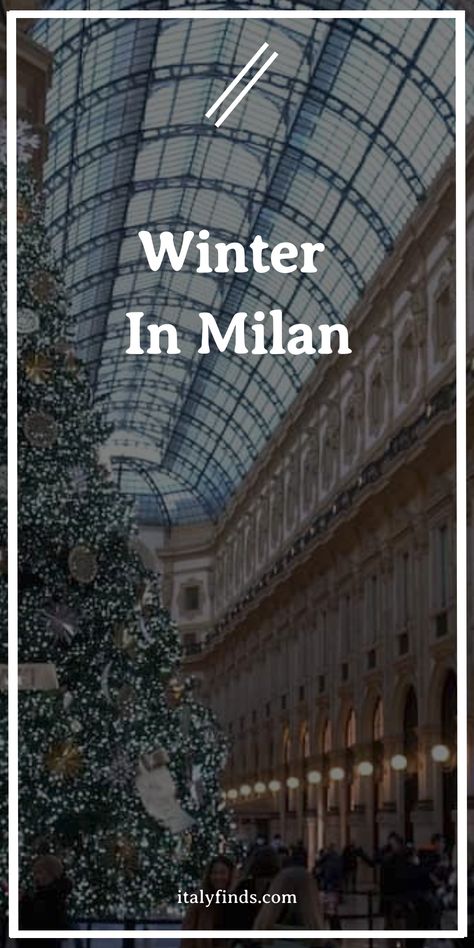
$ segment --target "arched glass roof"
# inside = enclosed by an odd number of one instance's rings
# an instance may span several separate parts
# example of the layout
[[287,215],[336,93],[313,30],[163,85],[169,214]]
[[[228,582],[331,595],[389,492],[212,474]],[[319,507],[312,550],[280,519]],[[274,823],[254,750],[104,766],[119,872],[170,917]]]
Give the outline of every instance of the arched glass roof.
[[[239,356],[232,352],[198,355],[199,311],[210,310],[225,327],[235,312],[280,307],[288,324],[308,320],[308,312],[337,323],[346,318],[454,145],[454,21],[404,20],[224,20],[39,21],[34,28],[36,38],[54,52],[54,72],[47,110],[50,135],[45,181],[48,198],[48,223],[56,250],[63,259],[77,325],[79,350],[89,364],[96,395],[118,430],[109,449],[124,489],[137,497],[139,515],[167,524],[217,518],[315,366],[315,357]],[[258,232],[271,246],[281,240],[324,240],[327,253],[315,279],[301,274],[199,274],[188,263],[178,275],[169,269],[150,273],[137,234],[139,230],[197,231],[210,225],[212,240],[250,242]],[[203,114],[264,40],[280,56],[218,131]],[[142,309],[152,320],[172,322],[180,329],[180,356],[127,356],[129,325],[125,312]],[[399,2],[295,3],[300,8],[400,8]],[[445,3],[404,2],[405,9],[446,7]],[[155,3],[134,6],[173,9],[194,4]],[[293,8],[293,4],[251,3],[252,8]],[[135,8],[116,1],[94,7]],[[472,36],[468,36],[467,56],[472,59]]]

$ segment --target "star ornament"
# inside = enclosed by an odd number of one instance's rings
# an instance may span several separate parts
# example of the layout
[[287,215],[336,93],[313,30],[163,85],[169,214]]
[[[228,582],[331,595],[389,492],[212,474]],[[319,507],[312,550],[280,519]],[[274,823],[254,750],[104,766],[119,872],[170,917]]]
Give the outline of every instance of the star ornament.
[[78,775],[83,766],[83,755],[81,749],[71,741],[64,741],[55,744],[49,749],[46,755],[46,766],[49,771],[62,777],[68,778],[72,778]]
[[29,381],[35,384],[45,384],[50,378],[53,366],[51,359],[45,353],[28,353],[25,360],[25,374]]

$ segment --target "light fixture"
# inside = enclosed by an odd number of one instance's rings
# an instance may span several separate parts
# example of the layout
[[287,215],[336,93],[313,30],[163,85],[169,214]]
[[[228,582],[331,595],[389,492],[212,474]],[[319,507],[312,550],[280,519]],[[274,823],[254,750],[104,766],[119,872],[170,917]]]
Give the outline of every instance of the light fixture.
[[266,788],[266,784],[265,783],[261,781],[257,781],[254,786],[254,790],[257,794],[261,794],[265,792]]
[[313,770],[307,773],[307,779],[310,784],[318,784],[322,781],[322,777],[321,773],[317,770]]
[[238,796],[238,791],[234,788],[232,788],[228,790],[227,794],[227,798],[230,800],[235,800]]
[[403,754],[397,754],[391,757],[391,766],[393,770],[397,771],[401,771],[406,770],[408,762],[406,756]]
[[296,789],[298,788],[300,783],[299,778],[298,778],[294,776],[291,776],[287,778],[286,784],[289,789]]
[[274,779],[270,781],[268,785],[271,792],[274,793],[278,792],[281,788],[281,784],[279,780]]
[[431,751],[431,755],[433,760],[438,763],[445,763],[449,760],[451,755],[449,749],[446,745],[442,744],[437,744],[432,747]]
[[221,793],[221,797],[224,801],[225,800],[227,799],[227,795],[226,791],[223,790]]
[[345,776],[345,772],[343,768],[337,766],[330,769],[329,774],[330,778],[334,781],[342,781]]
[[371,776],[374,771],[374,767],[371,761],[365,760],[359,763],[357,769],[360,776]]
[[240,793],[243,797],[247,797],[251,795],[252,791],[251,787],[247,784],[243,784],[240,788]]

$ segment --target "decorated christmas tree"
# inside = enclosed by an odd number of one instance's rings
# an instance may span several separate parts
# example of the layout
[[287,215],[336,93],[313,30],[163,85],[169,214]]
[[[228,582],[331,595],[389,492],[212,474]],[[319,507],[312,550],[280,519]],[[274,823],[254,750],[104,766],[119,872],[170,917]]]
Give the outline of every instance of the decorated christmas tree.
[[[226,756],[225,742],[211,713],[195,701],[191,682],[180,677],[180,640],[167,612],[161,607],[156,575],[142,563],[130,505],[119,492],[108,470],[100,462],[100,449],[111,433],[95,406],[87,372],[74,350],[73,331],[58,263],[53,258],[45,231],[42,200],[25,163],[20,163],[18,199],[18,355],[19,551],[20,884],[27,885],[32,861],[37,853],[59,854],[73,883],[72,914],[77,918],[137,918],[156,911],[161,903],[175,899],[178,888],[194,886],[207,860],[223,847],[229,824],[217,781]],[[1,577],[2,607],[6,607],[6,576]],[[5,355],[0,362],[2,392],[5,388]],[[5,168],[1,169],[0,190],[5,197]],[[6,479],[2,457],[2,505]],[[6,833],[6,808],[2,812],[2,834]],[[0,238],[5,249],[4,222]],[[2,350],[5,354],[5,319]]]

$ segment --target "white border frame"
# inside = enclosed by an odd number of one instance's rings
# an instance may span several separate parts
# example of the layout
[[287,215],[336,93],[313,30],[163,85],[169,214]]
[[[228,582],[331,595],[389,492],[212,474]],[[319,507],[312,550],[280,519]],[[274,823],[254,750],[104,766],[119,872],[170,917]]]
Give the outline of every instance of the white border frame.
[[[55,938],[132,939],[178,940],[197,937],[195,932],[176,929],[132,931],[19,931],[18,904],[19,892],[18,821],[18,598],[17,556],[18,550],[17,519],[17,259],[17,203],[16,132],[17,97],[16,78],[16,19],[266,19],[453,19],[455,23],[455,158],[456,178],[455,201],[456,225],[456,431],[457,655],[458,683],[457,708],[458,774],[457,800],[458,929],[453,931],[352,931],[330,932],[330,939],[432,939],[438,933],[445,938],[467,938],[467,591],[467,527],[466,382],[466,198],[465,175],[466,142],[465,73],[465,10],[395,10],[331,10],[256,11],[194,10],[153,11],[11,10],[7,13],[7,228],[8,398],[8,548],[9,668],[9,933],[11,938],[51,939]],[[226,931],[219,935],[214,931],[199,931],[199,939],[268,939],[311,938],[328,932],[308,931],[293,937],[289,931]]]

